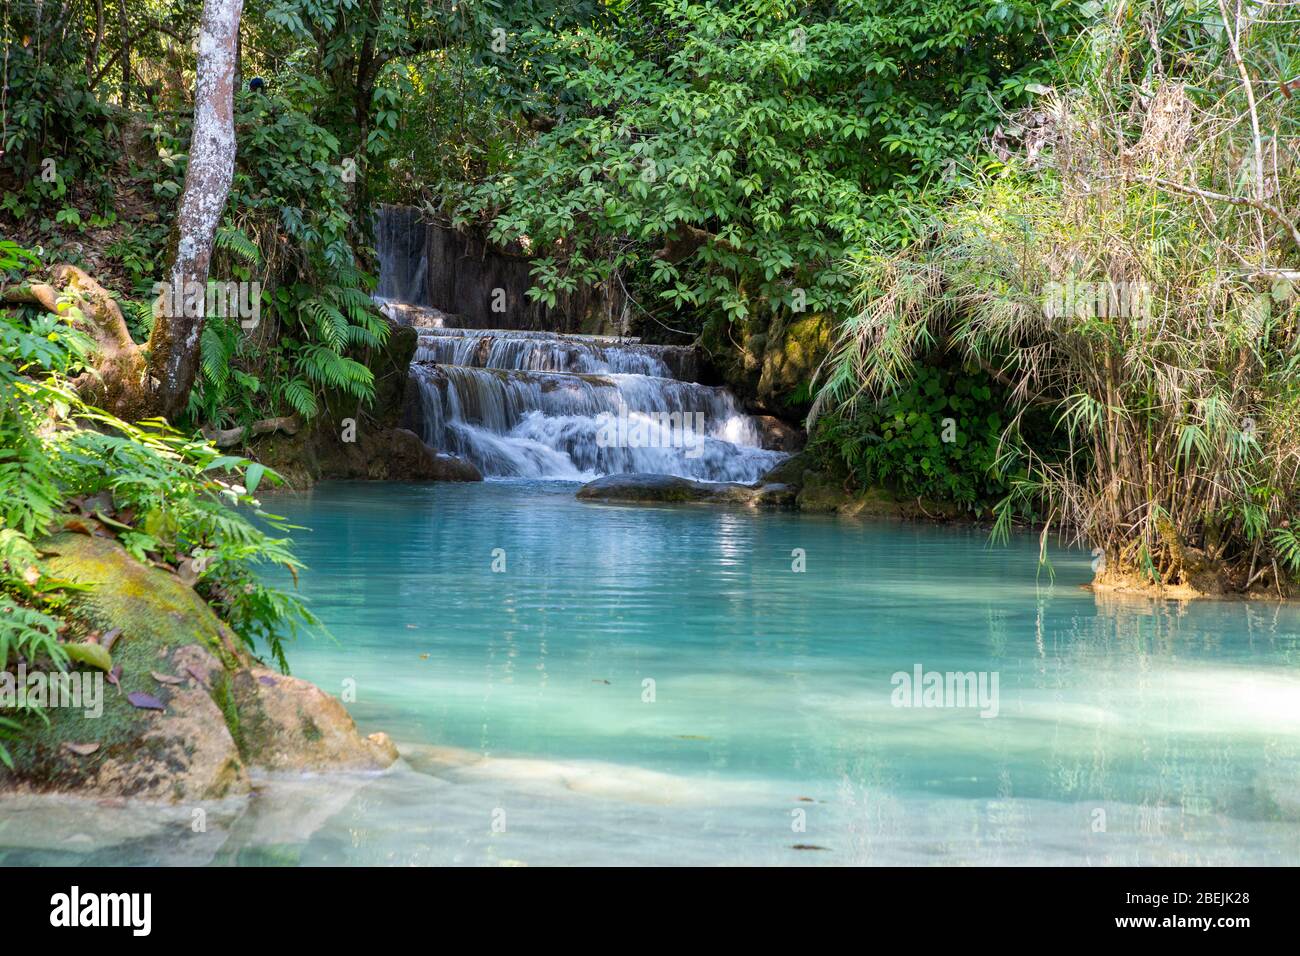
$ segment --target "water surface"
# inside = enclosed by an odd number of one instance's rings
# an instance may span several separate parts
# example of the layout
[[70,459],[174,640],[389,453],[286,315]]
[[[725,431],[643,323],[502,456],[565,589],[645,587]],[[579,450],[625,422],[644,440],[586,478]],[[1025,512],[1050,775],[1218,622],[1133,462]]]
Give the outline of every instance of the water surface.
[[[189,812],[102,811],[95,819],[35,806],[0,830],[6,861],[366,864],[1294,864],[1300,850],[1300,611],[1268,603],[1155,604],[1144,600],[1101,600],[1079,586],[1091,577],[1086,554],[1053,551],[1054,577],[1036,567],[1036,538],[991,548],[983,531],[690,507],[608,506],[577,502],[572,483],[487,482],[481,485],[328,483],[270,506],[313,530],[299,536],[304,591],[336,639],[299,642],[289,653],[295,672],[335,694],[356,689],[350,709],[365,732],[386,730],[405,758],[388,774],[273,779],[248,808],[214,809],[208,834],[191,834]],[[984,718],[976,707],[893,707],[891,676],[925,670],[998,674],[997,717]],[[30,846],[50,831],[63,834],[56,852]]]

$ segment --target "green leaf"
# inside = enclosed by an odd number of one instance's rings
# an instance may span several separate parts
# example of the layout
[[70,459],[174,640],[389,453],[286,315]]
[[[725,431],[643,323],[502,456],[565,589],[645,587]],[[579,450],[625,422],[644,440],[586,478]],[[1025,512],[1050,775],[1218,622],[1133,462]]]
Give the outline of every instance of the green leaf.
[[73,644],[64,644],[63,649],[69,658],[80,663],[87,664],[106,672],[112,669],[112,662],[110,653],[100,645],[87,643],[77,643]]

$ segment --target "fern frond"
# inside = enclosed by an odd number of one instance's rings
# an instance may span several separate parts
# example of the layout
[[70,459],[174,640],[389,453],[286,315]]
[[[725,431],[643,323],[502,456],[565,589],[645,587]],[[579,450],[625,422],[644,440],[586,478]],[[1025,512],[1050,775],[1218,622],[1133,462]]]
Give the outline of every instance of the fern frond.
[[221,226],[216,232],[214,239],[214,246],[229,253],[236,258],[253,265],[260,265],[261,259],[260,251],[256,244],[239,228],[230,226]]

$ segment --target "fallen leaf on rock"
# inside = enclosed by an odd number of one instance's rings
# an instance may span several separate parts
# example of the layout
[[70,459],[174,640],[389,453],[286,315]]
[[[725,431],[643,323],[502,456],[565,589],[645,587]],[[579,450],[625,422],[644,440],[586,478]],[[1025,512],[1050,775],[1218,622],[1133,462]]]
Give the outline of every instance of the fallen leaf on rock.
[[195,666],[187,666],[185,669],[200,685],[206,688],[208,685],[205,677]]
[[274,678],[266,676],[259,676],[258,682],[266,686],[276,686],[277,682]]
[[150,694],[143,692],[138,691],[127,694],[128,701],[135,707],[139,709],[165,710],[165,705],[156,697]]
[[160,683],[172,685],[184,684],[185,678],[173,675],[164,674],[156,671],[149,672],[153,678]]
[[79,756],[87,756],[93,754],[100,748],[100,744],[96,742],[86,743],[80,743],[65,741],[62,745],[63,748]]
[[100,639],[100,643],[106,651],[111,651],[113,646],[122,633],[121,628],[114,628],[103,634]]

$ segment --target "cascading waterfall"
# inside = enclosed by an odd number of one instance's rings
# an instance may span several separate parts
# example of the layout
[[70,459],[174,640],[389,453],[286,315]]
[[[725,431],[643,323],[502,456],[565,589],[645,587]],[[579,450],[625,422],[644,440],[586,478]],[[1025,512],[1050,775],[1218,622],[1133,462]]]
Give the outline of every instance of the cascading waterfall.
[[643,345],[634,340],[600,336],[563,335],[549,332],[443,329],[423,329],[414,360],[439,364],[534,371],[589,373],[624,373],[666,378],[689,379],[695,374],[694,351],[686,347]]
[[488,476],[516,476],[584,480],[612,473],[658,473],[711,481],[753,482],[786,456],[761,447],[761,431],[726,389],[684,380],[695,371],[693,350],[614,338],[496,330],[419,329],[419,345],[410,370],[420,389],[423,438],[430,446],[470,459]]
[[383,305],[391,302],[417,306],[427,304],[427,259],[426,242],[427,226],[421,221],[417,210],[406,207],[382,206],[375,218],[375,248],[380,264],[380,275],[374,298]]
[[754,482],[786,455],[766,448],[756,420],[744,414],[729,390],[700,384],[694,348],[643,344],[637,339],[501,329],[448,328],[443,325],[466,324],[463,316],[435,308],[462,304],[430,292],[444,276],[432,274],[429,229],[416,209],[383,205],[375,218],[375,245],[382,269],[374,298],[393,321],[417,327],[419,338],[410,373],[418,387],[419,407],[411,409],[429,446],[469,459],[488,477],[530,477],[584,480],[616,473],[655,473],[713,481]]

